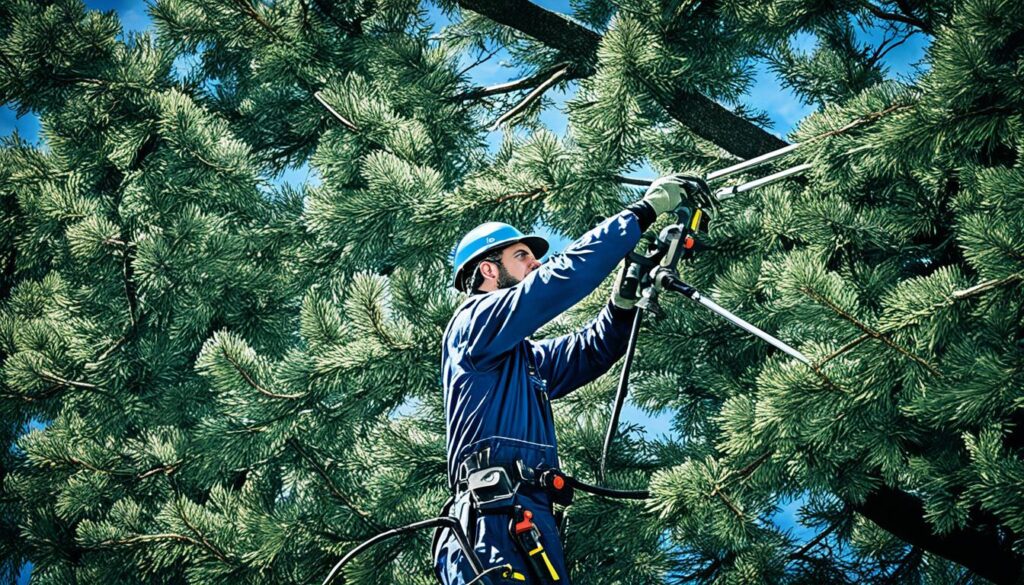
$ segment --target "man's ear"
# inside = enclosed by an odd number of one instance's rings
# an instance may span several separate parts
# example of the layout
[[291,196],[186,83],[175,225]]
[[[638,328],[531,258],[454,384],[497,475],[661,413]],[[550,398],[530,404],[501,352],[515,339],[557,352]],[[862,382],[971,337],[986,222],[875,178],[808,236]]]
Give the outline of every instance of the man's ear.
[[495,263],[488,261],[482,261],[479,265],[479,270],[482,276],[486,279],[497,279],[499,272],[497,265]]

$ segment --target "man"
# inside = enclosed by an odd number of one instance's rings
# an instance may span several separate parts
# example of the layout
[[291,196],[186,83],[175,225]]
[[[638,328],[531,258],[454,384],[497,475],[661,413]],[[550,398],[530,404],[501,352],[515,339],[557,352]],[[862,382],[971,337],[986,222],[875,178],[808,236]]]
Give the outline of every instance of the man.
[[[449,323],[443,338],[442,371],[447,421],[448,476],[455,497],[449,513],[460,520],[484,569],[509,565],[511,582],[569,584],[569,579],[552,510],[552,489],[542,478],[559,465],[550,399],[556,399],[601,376],[624,354],[636,301],[620,296],[621,270],[610,302],[593,321],[576,333],[540,341],[528,339],[537,329],[591,293],[632,249],[659,214],[675,210],[686,197],[707,189],[697,181],[671,175],[655,182],[641,200],[597,226],[543,265],[539,261],[549,247],[542,237],[525,235],[509,225],[493,222],[484,224],[467,233],[455,250],[454,287],[470,294]],[[434,544],[435,569],[443,585],[465,585],[476,577],[453,535],[443,530]],[[494,571],[477,583],[500,583]]]

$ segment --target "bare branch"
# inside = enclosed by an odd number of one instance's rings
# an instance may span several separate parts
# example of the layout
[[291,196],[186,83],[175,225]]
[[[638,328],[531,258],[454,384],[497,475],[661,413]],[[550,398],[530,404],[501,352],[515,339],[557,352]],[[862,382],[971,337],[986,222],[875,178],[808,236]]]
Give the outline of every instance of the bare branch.
[[457,73],[457,77],[460,77],[465,74],[469,71],[494,57],[503,47],[499,45],[499,46],[471,64],[466,67],[462,70]]
[[835,522],[808,542],[798,550],[788,556],[791,559],[795,559],[803,557],[811,550],[821,542],[829,535],[833,532],[840,526],[840,522]]
[[556,71],[546,80],[539,85],[531,92],[518,104],[500,117],[493,123],[489,129],[491,131],[495,131],[504,123],[517,115],[527,108],[529,104],[538,99],[544,93],[564,76],[570,67],[566,65]]
[[[559,70],[563,68],[568,64],[563,63],[538,73],[512,81],[487,87],[475,88],[452,97],[450,101],[465,101],[503,94],[534,87],[548,79]],[[570,80],[580,77],[580,74],[566,73],[565,80]]]
[[861,5],[873,15],[880,19],[888,21],[899,22],[913,26],[924,32],[929,32],[930,28],[928,24],[911,14],[898,13],[886,11],[872,3],[870,0],[865,0]]
[[985,281],[969,288],[956,291],[952,293],[952,297],[957,300],[965,299],[985,293],[996,288],[1015,283],[1024,277],[1022,274],[1018,273],[999,279],[993,279]]
[[313,94],[314,98],[348,129],[354,132],[358,132],[359,131],[355,124],[346,119],[331,106],[322,95],[321,92],[318,91]]

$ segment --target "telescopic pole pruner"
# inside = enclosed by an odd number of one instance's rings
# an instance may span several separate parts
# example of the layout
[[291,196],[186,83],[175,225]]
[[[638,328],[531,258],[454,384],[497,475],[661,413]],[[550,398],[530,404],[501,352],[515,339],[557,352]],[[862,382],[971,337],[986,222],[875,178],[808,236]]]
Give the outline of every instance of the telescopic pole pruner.
[[[678,222],[665,228],[650,248],[646,257],[631,254],[627,259],[629,263],[623,285],[624,296],[641,299],[637,304],[638,309],[633,321],[611,416],[602,447],[599,472],[600,481],[604,481],[608,456],[628,390],[628,379],[634,356],[642,315],[645,310],[656,310],[658,293],[666,290],[681,294],[803,363],[810,366],[810,360],[796,349],[734,314],[680,279],[676,269],[679,260],[693,254],[694,238],[706,225],[706,217],[702,209],[681,208],[677,213]],[[764,186],[811,169],[811,164],[801,164],[743,184],[717,189],[713,198],[722,201],[740,193]],[[711,173],[706,178],[707,182],[719,180],[731,175],[752,169],[789,154],[802,145],[797,143],[783,148]]]

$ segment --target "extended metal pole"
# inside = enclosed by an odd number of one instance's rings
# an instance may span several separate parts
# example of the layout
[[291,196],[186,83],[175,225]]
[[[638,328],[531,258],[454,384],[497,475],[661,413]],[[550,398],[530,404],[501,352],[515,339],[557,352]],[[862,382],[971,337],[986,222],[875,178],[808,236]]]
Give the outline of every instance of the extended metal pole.
[[800,352],[787,344],[739,317],[707,298],[696,289],[682,281],[669,271],[661,271],[655,278],[656,286],[679,293],[704,306],[727,320],[733,324],[767,342],[778,349],[807,365],[811,365],[810,360]]
[[730,198],[740,193],[767,185],[797,174],[804,172],[812,167],[808,162],[749,182],[716,190],[714,195],[720,201]]
[[705,179],[708,183],[761,165],[783,156],[795,150],[800,147],[803,143],[795,143],[782,148],[717,171],[708,174]]

